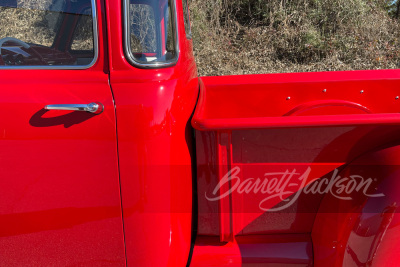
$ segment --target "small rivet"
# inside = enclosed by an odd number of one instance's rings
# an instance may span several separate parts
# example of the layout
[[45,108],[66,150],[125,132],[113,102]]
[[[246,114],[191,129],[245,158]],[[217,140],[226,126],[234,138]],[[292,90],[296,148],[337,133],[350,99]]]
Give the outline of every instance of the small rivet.
[[364,92],[364,90],[362,90],[361,89],[360,94],[363,94]]
[[287,100],[290,100],[291,98],[292,97],[287,97],[286,101]]
[[327,91],[327,89],[324,89],[323,92],[326,93]]
[[397,95],[395,99],[398,100],[400,97],[398,96]]

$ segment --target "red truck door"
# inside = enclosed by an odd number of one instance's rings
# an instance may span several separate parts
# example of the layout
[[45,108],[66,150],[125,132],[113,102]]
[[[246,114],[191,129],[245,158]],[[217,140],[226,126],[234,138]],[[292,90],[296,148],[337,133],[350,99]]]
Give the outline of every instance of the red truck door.
[[[125,265],[122,218],[120,202],[116,134],[116,124],[112,94],[109,86],[105,53],[106,49],[103,23],[104,11],[101,1],[46,0],[42,1],[1,1],[0,6],[0,88],[1,92],[0,117],[0,266],[16,266],[35,265],[42,266]],[[100,105],[86,106],[94,101]]]

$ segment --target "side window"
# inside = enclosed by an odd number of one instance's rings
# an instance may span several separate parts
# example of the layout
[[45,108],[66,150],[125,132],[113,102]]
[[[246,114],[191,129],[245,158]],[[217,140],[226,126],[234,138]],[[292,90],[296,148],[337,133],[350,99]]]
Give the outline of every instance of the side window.
[[92,10],[94,10],[91,0],[8,0],[4,1],[0,1],[0,68],[3,66],[10,67],[29,66],[34,67],[67,66],[71,68],[90,65],[95,59],[95,53],[94,24]]
[[151,0],[125,0],[125,46],[126,52],[128,57],[132,63],[140,66],[151,67],[158,67],[162,65],[168,66],[175,63],[178,56],[176,23],[175,2],[171,0],[161,0],[157,1]]
[[191,29],[190,20],[189,11],[188,0],[182,0],[183,11],[184,17],[185,31],[188,38],[190,39],[192,38]]

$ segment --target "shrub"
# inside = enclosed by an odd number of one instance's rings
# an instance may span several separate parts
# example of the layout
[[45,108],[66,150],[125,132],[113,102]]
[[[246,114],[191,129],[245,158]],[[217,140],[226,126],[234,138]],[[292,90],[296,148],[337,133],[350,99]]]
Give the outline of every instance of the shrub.
[[191,13],[195,53],[200,75],[223,75],[259,73],[354,70],[399,68],[400,60],[400,45],[398,40],[400,36],[400,24],[397,17],[397,2],[385,0],[212,0],[205,1],[191,0]]

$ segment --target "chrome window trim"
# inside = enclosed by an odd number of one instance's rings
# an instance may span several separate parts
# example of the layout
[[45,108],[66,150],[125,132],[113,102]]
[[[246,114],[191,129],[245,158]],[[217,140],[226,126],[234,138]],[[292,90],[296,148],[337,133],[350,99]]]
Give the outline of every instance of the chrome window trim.
[[124,23],[124,41],[123,43],[124,47],[124,51],[129,63],[134,66],[140,68],[146,68],[150,69],[155,68],[161,68],[173,66],[178,62],[180,56],[179,41],[179,26],[178,22],[177,9],[176,0],[172,0],[173,2],[172,9],[173,7],[172,13],[175,18],[175,45],[176,55],[174,59],[166,62],[162,62],[148,63],[140,62],[135,59],[131,50],[129,34],[130,34],[129,27],[129,0],[123,0],[124,18],[123,17]]
[[0,66],[0,70],[56,70],[79,70],[88,69],[94,66],[96,63],[98,59],[99,53],[98,26],[97,15],[97,7],[96,0],[91,0],[92,6],[93,29],[94,49],[94,57],[91,63],[87,65],[47,65],[39,66],[41,65],[35,66]]

